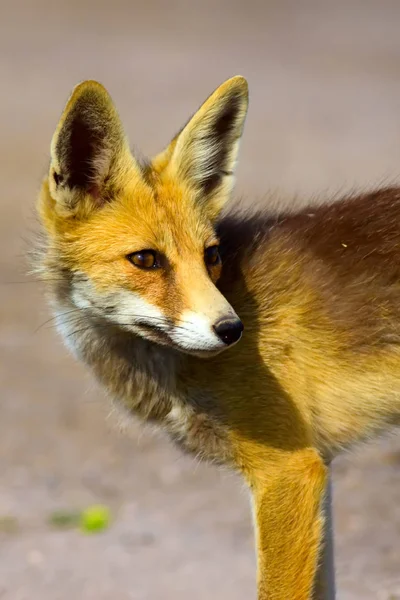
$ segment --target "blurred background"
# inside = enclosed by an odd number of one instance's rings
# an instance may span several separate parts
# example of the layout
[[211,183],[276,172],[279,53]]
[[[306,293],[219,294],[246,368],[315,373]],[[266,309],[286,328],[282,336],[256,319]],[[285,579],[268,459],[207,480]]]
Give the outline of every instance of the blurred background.
[[[270,192],[289,198],[328,194],[400,180],[400,5],[399,1],[338,0],[331,2],[248,0],[160,1],[17,0],[1,2],[0,39],[0,545],[0,600],[111,600],[205,599],[238,600],[255,597],[255,563],[247,492],[234,476],[184,458],[161,437],[133,424],[128,434],[121,435],[109,414],[109,403],[81,366],[67,354],[50,323],[41,285],[24,276],[24,252],[31,245],[35,197],[47,165],[50,139],[65,102],[74,84],[85,78],[99,79],[109,89],[120,111],[132,144],[149,156],[161,149],[211,91],[227,77],[241,73],[249,79],[251,101],[238,174],[237,193],[245,195],[249,204],[261,200],[268,206]],[[336,462],[334,469],[334,496],[338,593],[340,600],[393,600],[400,597],[400,438],[370,446]],[[97,503],[109,505],[113,518],[109,529],[91,536],[54,522],[54,511],[75,511]]]

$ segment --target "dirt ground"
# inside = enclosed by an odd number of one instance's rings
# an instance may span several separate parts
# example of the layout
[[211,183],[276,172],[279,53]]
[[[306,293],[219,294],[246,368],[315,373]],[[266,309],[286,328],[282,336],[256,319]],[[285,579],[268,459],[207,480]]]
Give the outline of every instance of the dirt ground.
[[[99,79],[109,88],[119,108],[133,144],[149,155],[160,149],[215,86],[234,73],[248,76],[251,93],[250,111],[242,147],[237,189],[251,203],[259,199],[268,204],[270,191],[286,197],[316,195],[399,180],[400,146],[400,2],[381,0],[320,2],[251,0],[149,1],[17,0],[2,3],[0,26],[0,302],[0,600],[105,600],[218,599],[241,600],[255,596],[253,544],[247,494],[235,476],[181,457],[167,442],[134,424],[129,435],[121,435],[114,427],[107,402],[80,365],[68,356],[50,324],[40,285],[23,276],[23,256],[35,227],[33,205],[40,180],[46,169],[50,138],[71,87],[84,78]],[[400,441],[392,438],[337,461],[334,467],[334,496],[338,593],[340,600],[386,600],[400,598]],[[47,523],[54,509],[79,509],[94,503],[108,504],[115,520],[103,534],[89,536],[75,530],[60,531]]]

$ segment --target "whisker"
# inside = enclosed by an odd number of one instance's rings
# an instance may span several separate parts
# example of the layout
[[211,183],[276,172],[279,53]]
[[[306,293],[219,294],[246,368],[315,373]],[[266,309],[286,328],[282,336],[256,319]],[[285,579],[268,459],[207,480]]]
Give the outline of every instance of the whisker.
[[[111,325],[126,327],[134,325],[143,326],[150,323],[171,326],[171,321],[165,317],[158,317],[140,314],[134,314],[127,312],[118,312],[119,316],[125,316],[138,321],[122,323],[108,320],[103,324],[101,323],[96,323],[96,327],[108,327]],[[33,333],[37,333],[41,329],[50,323],[52,328],[55,321],[60,318],[64,318],[64,322],[69,325],[79,324],[85,316],[84,310],[78,307],[74,307],[51,317],[35,329]],[[189,321],[184,325],[176,324],[172,326],[176,330],[193,333],[193,330],[186,325],[191,325],[196,326],[195,322]],[[87,325],[88,331],[92,325]],[[73,332],[67,335],[73,335]],[[142,318],[143,322],[139,322]]]
[[[77,329],[69,333],[64,336],[66,338],[76,335],[80,333],[83,333],[92,329],[92,325],[87,325],[87,326]],[[106,323],[104,324],[97,324],[96,327],[99,328],[105,328],[109,327],[110,323]],[[183,331],[187,331],[191,332],[193,331],[183,326],[176,326],[176,328]],[[128,327],[132,325],[132,323],[120,323],[117,325],[124,327]],[[167,333],[162,330],[161,329],[160,333]]]
[[[82,313],[82,309],[76,307],[63,312],[53,316],[48,319],[37,328],[34,332],[35,333],[43,327],[48,324],[56,320],[61,317],[61,318],[74,313]],[[163,323],[168,323],[168,319],[166,318],[150,316],[138,314],[124,313],[118,313],[124,316],[132,317],[134,319],[143,319],[157,321]],[[82,314],[78,314],[76,319],[80,319],[85,316]]]
[[66,280],[60,279],[58,280],[40,280],[18,281],[8,281],[0,282],[0,286],[5,286],[10,285],[8,286],[16,285],[14,286],[25,285],[35,284],[37,285],[49,283],[57,283],[64,284]]
[[33,333],[36,333],[42,328],[46,325],[54,321],[60,317],[64,317],[66,315],[73,313],[75,313],[81,309],[75,308],[51,317],[48,319],[43,323],[36,328]]
[[86,326],[86,327],[75,330],[74,331],[69,333],[66,335],[63,336],[66,338],[67,338],[71,337],[80,333],[84,333],[90,330],[91,328],[90,326]]

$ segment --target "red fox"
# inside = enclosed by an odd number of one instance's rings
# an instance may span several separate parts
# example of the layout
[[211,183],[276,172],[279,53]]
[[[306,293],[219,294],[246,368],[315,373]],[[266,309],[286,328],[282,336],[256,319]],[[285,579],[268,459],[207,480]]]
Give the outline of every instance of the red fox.
[[249,486],[253,500],[258,567],[258,600],[309,600],[316,592],[316,575],[323,545],[324,511],[328,464],[341,451],[396,424],[400,416],[400,189],[388,189],[283,213],[229,211],[228,203],[234,181],[235,165],[248,106],[248,85],[240,75],[221,84],[161,153],[148,163],[133,156],[113,102],[103,86],[91,80],[77,86],[67,104],[51,143],[51,164],[40,193],[38,209],[45,232],[45,242],[38,269],[47,284],[59,330],[75,356],[86,363],[111,396],[130,413],[159,424],[185,450],[239,471]]

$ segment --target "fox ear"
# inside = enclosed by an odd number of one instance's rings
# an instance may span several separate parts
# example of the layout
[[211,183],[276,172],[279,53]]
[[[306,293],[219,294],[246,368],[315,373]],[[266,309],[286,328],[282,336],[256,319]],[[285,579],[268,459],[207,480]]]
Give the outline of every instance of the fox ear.
[[108,201],[117,182],[121,182],[121,176],[135,165],[116,109],[108,93],[102,85],[94,81],[87,81],[78,85],[74,90],[66,106],[51,142],[51,162],[49,180],[50,192],[60,213],[75,214],[81,209],[88,210],[101,205]]
[[153,160],[153,167],[158,171],[168,170],[172,175],[184,180],[195,191],[198,201],[208,205],[208,210],[216,217],[229,197],[234,183],[234,172],[242,133],[248,105],[248,83],[241,75],[228,80],[215,90],[166,149]]

